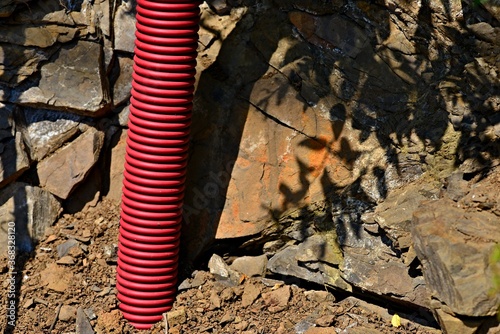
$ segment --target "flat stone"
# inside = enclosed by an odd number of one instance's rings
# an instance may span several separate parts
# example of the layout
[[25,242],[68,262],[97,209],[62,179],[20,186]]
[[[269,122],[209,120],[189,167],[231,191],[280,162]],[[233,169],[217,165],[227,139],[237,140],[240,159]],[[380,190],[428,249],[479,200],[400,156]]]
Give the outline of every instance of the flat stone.
[[187,318],[186,311],[184,307],[180,307],[178,308],[167,312],[167,319],[169,326],[173,327],[184,324],[187,320]]
[[233,322],[235,318],[230,312],[227,312],[221,317],[220,322],[221,325],[225,325],[225,324]]
[[[17,44],[25,46],[34,46],[42,48],[46,48],[53,45],[57,42],[59,33],[56,30],[48,28],[48,29],[43,27],[23,26],[12,25],[10,26],[4,27],[3,32],[0,38],[0,42],[11,44]],[[72,30],[76,32],[73,28]]]
[[304,292],[304,294],[308,300],[313,301],[319,304],[320,303],[327,301],[334,301],[335,299],[333,295],[327,291],[326,291],[309,290]]
[[90,128],[72,142],[39,163],[37,167],[37,171],[41,186],[60,198],[66,199],[71,192],[78,184],[84,180],[91,168],[97,161],[103,144],[104,134],[100,131],[94,128]]
[[308,238],[302,243],[299,246],[296,257],[297,261],[302,262],[315,262],[319,261],[334,265],[339,265],[343,260],[342,251],[337,242],[337,237],[335,233],[326,233],[322,235],[314,235]]
[[[337,332],[334,327],[310,327],[306,332],[305,330],[304,334],[336,334]],[[349,333],[351,333],[350,330]]]
[[[342,222],[337,225],[338,239],[343,250],[344,261],[341,265],[341,277],[351,285],[389,298],[395,298],[426,307],[429,307],[430,296],[422,276],[411,277],[408,272],[408,268],[403,259],[398,257],[394,250],[383,241],[380,236],[371,234],[364,229],[362,224],[355,218],[352,220],[344,214]],[[343,210],[364,210],[362,205],[359,203],[350,208],[343,208]],[[333,215],[333,221],[339,221],[340,216]]]
[[67,255],[72,248],[78,246],[79,244],[80,243],[76,240],[74,239],[70,239],[57,246],[57,249],[58,257],[61,258]]
[[228,2],[227,0],[209,0],[207,2],[213,10],[214,10],[216,14],[221,16],[229,13],[232,7]]
[[246,275],[250,277],[257,276],[264,277],[267,269],[268,260],[266,255],[262,255],[258,256],[245,256],[236,258],[230,266],[230,268]]
[[445,333],[455,333],[472,334],[477,333],[478,328],[480,327],[484,319],[475,319],[473,318],[461,319],[455,316],[449,314],[440,309],[435,310],[437,318],[441,327]]
[[191,282],[191,286],[192,288],[196,288],[202,285],[206,282],[210,275],[207,273],[203,271],[197,271],[194,275],[194,276]]
[[27,299],[24,303],[23,306],[23,307],[27,309],[28,308],[29,308],[35,304],[34,299],[32,298]]
[[76,324],[76,334],[95,334],[95,333],[90,322],[85,313],[83,308],[82,307],[78,307],[77,311]]
[[500,240],[500,227],[498,223],[498,217],[494,214],[484,211],[475,212],[466,210],[449,199],[445,198],[423,204],[414,214],[412,233],[415,248],[418,257],[422,264],[423,272],[428,288],[432,291],[432,295],[448,307],[456,314],[473,317],[492,316],[497,313],[497,307],[500,302],[500,296],[489,293],[493,288],[493,272],[488,260],[496,243]]
[[58,264],[67,265],[71,265],[75,264],[75,261],[73,257],[71,256],[64,256],[55,262]]
[[240,284],[240,274],[234,270],[229,267],[220,256],[214,254],[210,259],[208,265],[211,274],[213,274],[216,279],[221,282],[234,286]]
[[47,286],[48,289],[58,292],[65,292],[73,283],[73,275],[70,270],[62,266],[60,266],[55,263],[47,264],[46,270],[45,268],[41,273],[41,280],[42,284]]
[[290,12],[291,22],[296,26],[301,34],[312,43],[323,46],[329,45],[339,48],[349,56],[354,58],[366,44],[368,39],[361,29],[355,26],[353,22],[345,19],[339,15],[334,15],[316,16],[303,12]]
[[426,180],[422,180],[404,187],[390,191],[387,197],[375,210],[375,220],[378,224],[388,235],[398,249],[406,249],[410,247],[411,243],[410,233],[412,217],[413,212],[417,209],[421,202],[437,197],[439,190],[439,186]]
[[243,291],[242,298],[242,305],[243,307],[247,307],[253,304],[261,294],[261,290],[257,285],[253,284],[246,284],[245,287]]
[[81,40],[77,43],[65,44],[59,51],[57,58],[42,65],[40,72],[41,77],[38,85],[22,92],[16,102],[24,105],[69,111],[85,115],[99,116],[106,112],[110,104],[109,91],[102,70],[102,66],[96,65],[102,62],[102,52],[100,44]]
[[231,288],[226,288],[224,289],[223,289],[220,295],[221,300],[226,302],[232,300],[235,295],[234,290]]
[[216,291],[212,291],[210,297],[211,310],[212,309],[219,309],[221,306],[221,300]]
[[76,319],[77,312],[77,308],[73,306],[69,305],[63,305],[60,310],[58,318],[62,321],[68,322]]
[[409,41],[404,32],[400,29],[398,25],[392,21],[390,21],[389,24],[390,35],[384,40],[383,44],[392,50],[401,52],[401,53],[409,55],[410,54],[415,54],[416,50],[414,45]]
[[461,172],[455,172],[447,178],[446,192],[449,198],[455,201],[458,201],[468,193],[468,182],[463,178],[464,174]]
[[[103,187],[103,174],[98,165],[94,165],[91,169],[84,181],[79,184],[65,200],[64,205],[65,212],[72,214],[78,212],[84,211],[97,205],[101,197],[101,191]],[[82,238],[77,236],[77,240],[84,242],[89,241],[78,240]]]
[[289,246],[276,254],[269,260],[267,268],[272,272],[278,274],[296,277],[312,282],[320,284],[324,284],[324,280],[322,275],[318,272],[313,272],[303,267],[298,265],[296,258],[298,254],[298,246]]
[[333,315],[329,314],[331,315],[325,315],[320,317],[315,320],[315,324],[320,327],[327,327],[331,325],[334,321],[336,317],[337,316]]
[[283,286],[273,291],[262,294],[262,298],[268,309],[272,313],[279,312],[288,308],[288,303],[291,297],[291,291],[290,286]]
[[467,28],[471,30],[476,36],[486,41],[494,43],[498,41],[498,36],[500,36],[500,30],[496,29],[494,29],[491,25],[486,22],[481,22],[473,24],[467,26]]
[[87,316],[89,320],[93,320],[97,318],[97,316],[94,311],[93,308],[86,308],[88,309],[84,309],[84,312],[86,316]]
[[[390,324],[394,314],[392,310],[373,304],[353,296],[350,296],[340,302],[340,306],[347,309],[353,305],[356,305],[356,307],[363,309],[364,312],[368,314],[375,314],[388,324]],[[399,313],[400,317],[400,321],[402,326],[407,326],[410,322],[420,330],[426,333],[433,334],[442,334],[442,331],[431,326],[436,326],[437,324],[427,316],[424,318],[419,316],[415,314],[405,314]]]
[[127,127],[128,125],[129,116],[130,112],[130,105],[126,105],[125,107],[115,109],[118,111],[118,112],[117,116],[118,122],[121,127]]
[[[59,215],[61,211],[61,204],[52,194],[38,187],[33,187],[27,184],[16,182],[2,189],[0,193],[0,203],[4,203],[0,206],[0,226],[10,226],[8,222],[15,222],[16,240],[16,247],[23,251],[32,251],[34,242],[44,239],[45,229],[52,225]],[[5,251],[7,246],[7,228],[0,230],[0,252]]]

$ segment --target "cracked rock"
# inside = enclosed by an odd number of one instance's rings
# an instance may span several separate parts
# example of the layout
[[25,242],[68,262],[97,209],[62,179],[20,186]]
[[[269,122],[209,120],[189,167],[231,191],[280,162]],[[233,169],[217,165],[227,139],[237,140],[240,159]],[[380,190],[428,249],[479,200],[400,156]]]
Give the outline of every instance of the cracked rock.
[[41,186],[60,198],[66,199],[73,189],[84,180],[90,170],[97,161],[103,144],[104,134],[100,131],[94,128],[90,128],[72,142],[57,151],[49,157],[40,162],[37,167],[37,171]]

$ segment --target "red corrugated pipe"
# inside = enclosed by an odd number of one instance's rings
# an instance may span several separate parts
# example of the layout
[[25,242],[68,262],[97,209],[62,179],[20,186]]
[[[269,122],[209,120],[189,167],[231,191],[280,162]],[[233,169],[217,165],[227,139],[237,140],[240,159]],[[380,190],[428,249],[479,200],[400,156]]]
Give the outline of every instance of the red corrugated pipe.
[[137,0],[137,27],[130,110],[119,236],[117,279],[118,298],[123,315],[136,329],[147,329],[162,319],[162,313],[171,309],[176,291],[179,242],[182,208],[194,85],[199,17],[199,2],[178,0],[157,1],[153,0]]

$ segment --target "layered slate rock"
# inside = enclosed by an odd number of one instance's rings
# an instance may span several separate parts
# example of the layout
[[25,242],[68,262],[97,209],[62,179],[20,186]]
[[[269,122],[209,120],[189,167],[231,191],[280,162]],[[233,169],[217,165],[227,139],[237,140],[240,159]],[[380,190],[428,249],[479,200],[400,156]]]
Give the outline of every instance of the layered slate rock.
[[79,116],[66,113],[48,110],[33,109],[25,108],[23,112],[23,117],[24,125],[21,130],[26,144],[28,145],[31,160],[40,161],[59,148],[78,134],[80,123],[85,120]]
[[92,127],[90,128],[73,141],[62,148],[55,152],[49,157],[40,162],[37,167],[37,171],[41,186],[59,198],[66,199],[75,187],[84,180],[90,170],[97,162],[103,144],[104,134],[100,131]]
[[394,248],[398,249],[404,252],[408,251],[411,246],[412,248],[411,231],[413,213],[423,201],[427,201],[433,199],[437,199],[439,195],[439,184],[431,179],[427,178],[404,187],[396,189],[390,192],[385,200],[376,207],[373,217],[374,220],[387,235],[391,240]]
[[496,314],[500,300],[500,295],[492,294],[493,282],[493,273],[489,261],[494,247],[500,239],[500,228],[498,215],[485,211],[467,210],[456,205],[450,199],[443,199],[423,204],[414,214],[412,234],[416,252],[423,266],[423,272],[427,285],[433,296],[447,306],[453,313],[464,316],[475,317],[491,316]]
[[[53,47],[42,49],[34,47],[26,47],[21,45],[11,44],[3,44],[0,48],[0,82],[10,86],[15,86],[21,83],[32,75],[38,71],[38,67],[43,61],[47,61],[57,50],[57,48]],[[11,95],[6,93],[7,89],[3,88],[0,92],[0,101],[8,101],[10,96]],[[1,94],[3,89],[4,94]]]
[[135,30],[135,1],[127,0],[122,2],[118,8],[114,16],[113,26],[114,30],[114,48],[117,50],[132,53],[134,52]]
[[0,2],[0,17],[6,17],[10,16],[15,9],[16,5],[16,1],[14,0],[3,0],[1,1]]
[[342,254],[335,240],[335,234],[326,233],[322,235],[316,235],[306,239],[303,243],[286,247],[281,251],[274,255],[269,261],[267,267],[271,272],[282,275],[299,278],[308,281],[323,285],[327,285],[340,288],[351,292],[352,288],[342,277],[338,267],[343,261]]
[[37,86],[29,88],[21,93],[15,102],[24,105],[66,110],[86,115],[97,116],[103,113],[110,107],[109,88],[103,71],[102,58],[103,54],[101,44],[82,40],[75,43],[64,45],[51,59],[52,61],[43,65],[40,71],[41,77]]
[[53,224],[61,212],[61,204],[54,196],[47,191],[40,188],[31,186],[25,183],[17,182],[11,184],[0,192],[0,252],[4,252],[7,248],[7,241],[9,222],[15,222],[15,230],[16,234],[15,245],[19,250],[26,251],[31,251],[34,247],[34,243],[44,236],[45,229]]
[[15,107],[12,105],[7,105],[0,103],[0,188],[15,180],[25,171],[29,168],[30,162],[21,133],[16,131],[15,114]]

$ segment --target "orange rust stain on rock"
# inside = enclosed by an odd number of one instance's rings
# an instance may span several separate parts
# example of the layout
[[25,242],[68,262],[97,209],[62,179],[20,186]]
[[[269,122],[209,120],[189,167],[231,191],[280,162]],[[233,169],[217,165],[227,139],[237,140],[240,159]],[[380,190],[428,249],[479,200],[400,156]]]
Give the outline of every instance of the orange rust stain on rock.
[[324,136],[320,136],[314,140],[312,138],[307,144],[309,151],[307,157],[308,170],[309,170],[312,177],[316,178],[320,176],[324,170],[327,164],[329,164],[331,159],[331,146],[335,144],[331,137]]

